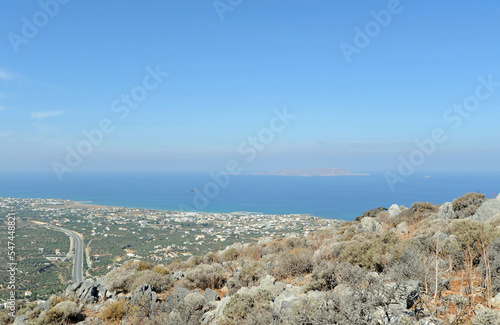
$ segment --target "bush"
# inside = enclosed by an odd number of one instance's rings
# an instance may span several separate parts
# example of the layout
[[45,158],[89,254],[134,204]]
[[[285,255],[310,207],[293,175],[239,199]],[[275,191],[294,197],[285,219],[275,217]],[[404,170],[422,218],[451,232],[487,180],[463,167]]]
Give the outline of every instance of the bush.
[[137,271],[142,271],[149,270],[153,269],[154,266],[155,265],[149,262],[143,261],[138,261],[140,262],[136,263],[136,267]]
[[189,270],[185,273],[185,280],[188,281],[188,286],[192,288],[198,288],[204,290],[208,288],[215,289],[221,288],[224,284],[225,280],[223,267],[219,264],[216,263],[211,265],[204,264],[200,265],[193,269]]
[[461,219],[469,217],[475,214],[477,210],[483,202],[487,200],[486,195],[479,193],[468,193],[463,196],[452,201],[452,207],[455,213],[458,219]]
[[239,275],[241,281],[244,286],[251,286],[255,284],[266,274],[264,265],[260,262],[252,262],[252,263],[242,269]]
[[132,284],[137,273],[136,269],[132,267],[126,267],[130,265],[126,265],[126,266],[119,268],[113,270],[106,275],[105,280],[108,287],[108,290],[113,291],[121,291],[128,292]]
[[379,235],[369,240],[362,242],[357,242],[347,245],[341,253],[338,259],[342,262],[346,262],[357,265],[372,270],[380,272],[384,269],[384,265],[388,262],[386,255],[386,253],[394,255],[396,252],[397,245],[400,241],[400,239],[394,232],[390,231],[381,236]]
[[494,229],[490,226],[478,221],[468,220],[460,220],[452,225],[450,228],[451,233],[455,235],[457,238],[462,251],[470,251],[474,264],[477,265],[482,254],[482,243],[487,244],[494,236]]
[[482,309],[484,310],[479,310],[476,312],[476,316],[471,319],[471,323],[474,325],[500,325],[500,311],[491,309]]
[[365,217],[376,217],[379,213],[387,210],[387,208],[383,207],[377,207],[379,208],[369,210],[363,213],[362,215],[355,218],[354,221],[360,221]]
[[158,273],[149,270],[147,271],[139,272],[137,276],[134,279],[132,284],[127,288],[129,292],[133,291],[138,287],[145,284],[149,284],[155,292],[161,292],[169,290],[173,286],[173,282],[169,275],[162,275]]
[[238,259],[239,253],[237,249],[233,247],[232,247],[225,251],[222,257],[223,260],[226,261],[234,261]]
[[75,322],[82,319],[81,310],[74,301],[62,301],[50,309],[46,312],[45,317],[49,322],[58,323],[66,323],[70,321]]
[[313,268],[313,253],[310,249],[302,248],[296,248],[289,252],[281,254],[278,261],[278,265],[274,272],[276,277],[280,279],[283,279],[295,276],[306,274],[311,272]]
[[330,263],[323,261],[320,265],[316,266],[313,270],[310,281],[307,284],[304,289],[306,292],[311,290],[326,291],[333,290],[337,286],[337,282],[334,267]]
[[105,321],[121,321],[126,314],[126,312],[128,308],[128,304],[125,300],[120,300],[118,301],[113,302],[102,309],[100,310],[98,318]]
[[253,307],[254,303],[253,299],[250,295],[244,294],[235,294],[230,300],[226,306],[223,311],[224,316],[228,317],[229,319],[234,320],[244,319]]
[[168,269],[162,266],[155,266],[152,270],[152,272],[159,273],[157,274],[164,275],[169,275],[170,273]]

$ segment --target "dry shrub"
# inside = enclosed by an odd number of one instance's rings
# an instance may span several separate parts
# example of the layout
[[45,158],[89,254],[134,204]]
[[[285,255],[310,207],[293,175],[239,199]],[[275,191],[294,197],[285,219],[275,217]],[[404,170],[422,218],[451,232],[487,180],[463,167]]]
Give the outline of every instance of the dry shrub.
[[278,267],[274,270],[275,276],[279,279],[284,279],[295,276],[306,274],[311,272],[313,268],[313,251],[307,248],[297,248],[288,252],[281,254],[278,261]]
[[371,239],[361,242],[354,242],[345,246],[339,257],[340,261],[349,263],[380,272],[383,270],[388,261],[386,255],[388,252],[391,257],[398,253],[400,239],[398,235],[391,231],[390,231],[382,235],[378,235]]
[[129,307],[127,302],[123,300],[119,300],[111,303],[100,310],[98,317],[100,319],[104,321],[121,321],[126,314]]
[[252,262],[241,270],[239,276],[243,286],[251,286],[258,283],[261,278],[266,275],[264,263],[258,262]]
[[157,273],[161,275],[168,275],[170,274],[169,270],[165,267],[161,266],[155,266],[154,268],[153,266],[152,272]]
[[208,288],[214,289],[218,289],[224,286],[225,279],[225,270],[220,264],[216,263],[211,265],[203,264],[198,266],[193,269],[188,270],[185,274],[185,280],[189,288],[198,288],[204,290]]

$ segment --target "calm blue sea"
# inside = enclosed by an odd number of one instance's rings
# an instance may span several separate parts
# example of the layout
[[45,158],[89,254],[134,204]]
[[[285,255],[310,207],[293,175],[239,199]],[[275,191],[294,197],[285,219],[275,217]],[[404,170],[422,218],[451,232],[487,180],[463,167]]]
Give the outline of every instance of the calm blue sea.
[[76,172],[67,176],[61,184],[53,173],[0,173],[0,197],[33,198],[55,198],[79,201],[91,201],[93,204],[167,210],[185,210],[209,212],[232,212],[241,211],[262,212],[268,214],[288,214],[292,213],[311,214],[319,217],[351,220],[365,211],[380,206],[388,207],[393,204],[410,206],[413,202],[426,201],[437,204],[449,201],[468,192],[481,192],[489,197],[500,192],[500,173],[478,173],[474,174],[454,173],[426,174],[432,177],[417,174],[409,178],[403,183],[396,185],[396,189],[393,193],[386,182],[384,175],[375,173],[369,176],[313,177],[293,177],[244,175],[230,176],[229,183],[224,178],[221,184],[226,186],[217,185],[207,173],[102,173]]

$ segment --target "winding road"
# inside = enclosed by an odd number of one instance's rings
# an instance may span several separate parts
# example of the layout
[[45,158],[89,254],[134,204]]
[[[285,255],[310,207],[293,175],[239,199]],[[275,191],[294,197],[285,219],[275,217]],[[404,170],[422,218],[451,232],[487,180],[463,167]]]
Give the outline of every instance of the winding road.
[[74,261],[72,277],[73,277],[73,283],[78,283],[83,281],[83,242],[81,237],[76,233],[70,230],[61,227],[51,226],[52,229],[63,232],[70,237],[70,239],[74,244],[75,249],[74,256]]

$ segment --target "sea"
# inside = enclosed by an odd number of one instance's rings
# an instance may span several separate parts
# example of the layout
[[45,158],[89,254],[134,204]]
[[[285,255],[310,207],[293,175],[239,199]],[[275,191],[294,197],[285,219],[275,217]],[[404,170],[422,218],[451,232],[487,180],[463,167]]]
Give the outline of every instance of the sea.
[[409,206],[415,202],[429,202],[437,205],[452,200],[468,192],[481,192],[489,198],[496,197],[500,191],[500,173],[439,173],[415,174],[390,187],[383,173],[372,173],[368,176],[337,176],[315,177],[254,175],[230,175],[218,173],[198,172],[181,173],[163,172],[75,172],[66,175],[61,183],[53,173],[41,172],[1,172],[0,177],[0,197],[21,198],[51,198],[85,202],[98,205],[177,211],[189,211],[225,213],[242,211],[269,214],[308,214],[323,218],[351,220],[368,210],[382,206],[387,208],[393,204]]

